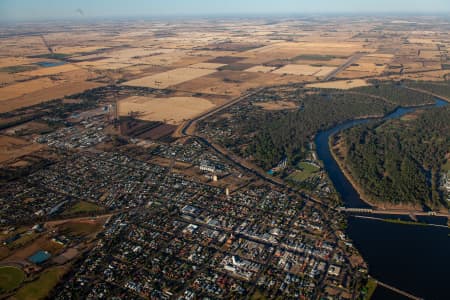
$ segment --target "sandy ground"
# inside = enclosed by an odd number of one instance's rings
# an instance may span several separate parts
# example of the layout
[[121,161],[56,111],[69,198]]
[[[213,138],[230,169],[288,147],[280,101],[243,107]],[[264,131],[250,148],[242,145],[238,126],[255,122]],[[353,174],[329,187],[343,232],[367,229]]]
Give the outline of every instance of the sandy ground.
[[182,97],[160,98],[155,98],[135,96],[123,100],[119,102],[119,111],[121,116],[127,116],[131,112],[137,112],[139,119],[151,121],[161,121],[169,124],[176,125],[180,124],[185,120],[192,118],[199,114],[211,109],[216,106],[206,99],[193,97]]

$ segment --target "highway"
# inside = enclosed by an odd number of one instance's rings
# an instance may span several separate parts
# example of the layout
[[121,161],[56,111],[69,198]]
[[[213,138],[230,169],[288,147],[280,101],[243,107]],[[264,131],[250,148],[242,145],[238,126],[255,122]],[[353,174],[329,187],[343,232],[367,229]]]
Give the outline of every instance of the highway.
[[339,73],[347,68],[357,61],[362,57],[366,55],[367,53],[362,52],[358,52],[352,56],[343,64],[326,76],[323,80],[324,81],[328,81],[332,79]]

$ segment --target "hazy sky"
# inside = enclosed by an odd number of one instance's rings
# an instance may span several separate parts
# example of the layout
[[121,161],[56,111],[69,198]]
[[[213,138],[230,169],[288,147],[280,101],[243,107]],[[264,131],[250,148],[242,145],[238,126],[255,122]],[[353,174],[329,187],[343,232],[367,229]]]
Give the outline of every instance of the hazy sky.
[[[159,16],[182,15],[209,15],[232,14],[271,14],[290,13],[294,14],[311,13],[444,13],[450,12],[450,0],[0,0],[0,20],[37,20],[71,18],[106,17],[127,16]],[[78,8],[82,10],[77,12]]]

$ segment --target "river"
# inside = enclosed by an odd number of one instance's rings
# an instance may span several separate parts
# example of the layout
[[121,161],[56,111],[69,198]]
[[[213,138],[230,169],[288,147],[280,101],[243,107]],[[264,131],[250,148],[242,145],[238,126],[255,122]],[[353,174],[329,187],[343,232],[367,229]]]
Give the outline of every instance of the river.
[[[347,233],[363,256],[369,266],[369,273],[379,280],[415,295],[427,299],[449,299],[450,290],[447,284],[450,277],[450,244],[449,229],[441,228],[397,224],[374,220],[358,219],[350,216]],[[330,137],[338,132],[356,125],[368,122],[372,119],[360,119],[346,122],[326,131],[320,133],[315,137],[316,149],[319,159],[323,161],[326,170],[337,191],[340,195],[346,207],[360,208],[369,206],[360,199],[357,192],[347,179],[332,156],[328,142]],[[373,298],[375,300],[403,299],[402,297],[382,288],[377,288]],[[385,117],[382,120],[396,119],[418,108],[399,108]],[[442,100],[437,100],[433,107],[441,107],[448,104]]]

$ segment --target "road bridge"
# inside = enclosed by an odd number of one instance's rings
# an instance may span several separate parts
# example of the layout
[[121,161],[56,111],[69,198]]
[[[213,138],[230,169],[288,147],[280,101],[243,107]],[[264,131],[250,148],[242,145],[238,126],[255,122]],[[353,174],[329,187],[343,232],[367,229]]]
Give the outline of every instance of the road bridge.
[[413,300],[423,300],[423,298],[418,297],[411,294],[405,291],[399,289],[395,287],[388,284],[382,282],[372,277],[371,277],[377,284],[398,294]]

